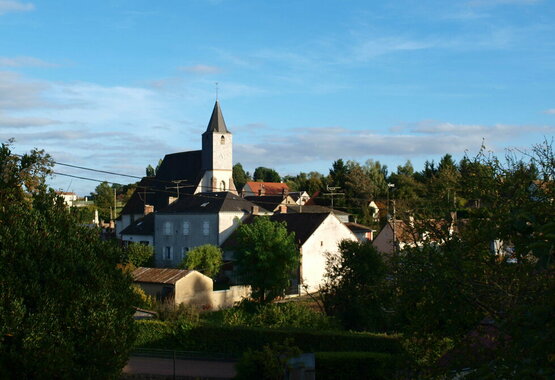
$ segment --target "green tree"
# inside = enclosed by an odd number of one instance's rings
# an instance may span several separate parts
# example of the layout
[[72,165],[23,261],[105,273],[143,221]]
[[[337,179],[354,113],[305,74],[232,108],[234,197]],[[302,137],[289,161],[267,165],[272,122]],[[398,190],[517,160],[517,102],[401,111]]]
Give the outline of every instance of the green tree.
[[241,190],[246,183],[246,182],[250,180],[250,175],[244,171],[243,167],[242,167],[241,163],[236,163],[233,167],[232,171],[233,181],[237,190],[238,191],[242,191]]
[[347,167],[342,159],[337,159],[339,160],[334,161],[328,175],[328,181],[332,187],[339,187],[343,189],[345,188],[346,178],[348,171]]
[[279,174],[273,169],[264,167],[257,167],[254,172],[253,177],[254,181],[271,182],[280,182],[281,178]]
[[153,266],[154,254],[154,250],[152,246],[138,243],[132,243],[128,245],[126,250],[127,258],[128,262],[132,264],[135,267],[148,266]]
[[298,249],[295,244],[293,233],[289,234],[284,224],[270,221],[267,217],[258,217],[250,224],[242,224],[237,230],[237,241],[236,254],[237,272],[244,283],[252,286],[252,296],[260,302],[268,302],[279,296],[283,296],[285,291],[290,285],[291,278],[298,268],[300,258]]
[[386,318],[384,314],[384,280],[387,273],[387,268],[382,258],[370,242],[362,243],[344,240],[339,245],[339,254],[328,254],[326,267],[325,282],[320,291],[327,314],[338,318],[346,329],[380,331],[386,329]]
[[113,209],[114,203],[114,192],[112,188],[108,182],[101,182],[95,189],[94,193],[91,194],[97,207],[99,211],[99,217],[103,220],[109,220],[111,215],[110,210]]
[[0,378],[56,378],[63,379],[86,378],[118,378],[121,369],[128,359],[130,348],[134,341],[133,304],[135,299],[131,287],[131,278],[116,267],[122,258],[122,252],[117,246],[100,240],[97,230],[81,227],[68,211],[62,201],[56,199],[54,192],[46,190],[45,179],[52,164],[48,156],[39,151],[34,151],[21,157],[11,154],[9,145],[3,144],[0,150],[0,279]]
[[181,269],[197,270],[209,277],[214,277],[219,273],[223,262],[223,252],[219,247],[209,244],[200,246],[196,247],[187,253],[187,255],[179,266]]

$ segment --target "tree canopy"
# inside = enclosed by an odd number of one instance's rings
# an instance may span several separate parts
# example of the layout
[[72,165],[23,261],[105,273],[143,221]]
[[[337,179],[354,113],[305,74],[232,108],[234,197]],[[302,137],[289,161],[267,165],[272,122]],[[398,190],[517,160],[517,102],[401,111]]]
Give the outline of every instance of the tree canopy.
[[116,266],[122,261],[122,252],[117,246],[100,240],[97,230],[81,227],[54,193],[46,188],[45,179],[52,165],[50,158],[41,151],[33,151],[20,157],[12,154],[9,145],[3,144],[0,150],[0,266],[0,372],[1,378],[117,378],[121,369],[128,359],[129,350],[134,341],[133,309],[134,295],[131,289],[131,277]]
[[250,224],[242,224],[237,230],[236,236],[237,240],[236,254],[237,272],[244,283],[252,286],[252,297],[261,302],[267,302],[279,296],[283,296],[298,268],[300,260],[300,255],[295,243],[293,233],[289,234],[284,224],[270,221],[267,217],[258,217]]
[[192,270],[197,270],[209,277],[215,277],[220,271],[223,260],[223,251],[218,247],[210,244],[206,244],[194,248],[187,253],[187,255],[179,266],[180,268]]
[[254,172],[253,176],[253,180],[255,181],[270,182],[280,182],[281,178],[279,174],[274,169],[263,167],[257,167]]

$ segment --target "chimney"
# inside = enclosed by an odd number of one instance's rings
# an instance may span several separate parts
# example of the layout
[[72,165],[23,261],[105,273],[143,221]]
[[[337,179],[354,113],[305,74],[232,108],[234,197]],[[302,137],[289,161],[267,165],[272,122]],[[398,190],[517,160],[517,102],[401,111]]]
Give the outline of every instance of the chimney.
[[254,215],[258,215],[259,213],[259,206],[253,205],[251,209],[251,213]]
[[263,195],[261,196],[265,195],[265,187],[263,183],[261,186],[260,195]]
[[144,214],[145,216],[153,212],[154,212],[154,207],[153,205],[149,205],[145,204],[144,209]]

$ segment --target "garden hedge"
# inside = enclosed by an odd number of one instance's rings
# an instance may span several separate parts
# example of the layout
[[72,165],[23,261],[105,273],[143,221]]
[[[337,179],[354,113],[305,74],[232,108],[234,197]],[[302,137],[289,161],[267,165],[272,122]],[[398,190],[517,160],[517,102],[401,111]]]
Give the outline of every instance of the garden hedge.
[[275,343],[282,343],[287,338],[292,339],[294,344],[305,352],[348,351],[378,352],[383,353],[397,354],[403,352],[397,337],[380,334],[290,329],[278,329],[243,327],[198,326],[194,327],[183,327],[178,324],[156,321],[137,321],[138,331],[137,348],[154,348],[190,351],[198,351],[240,354],[249,349],[257,350],[268,344]]

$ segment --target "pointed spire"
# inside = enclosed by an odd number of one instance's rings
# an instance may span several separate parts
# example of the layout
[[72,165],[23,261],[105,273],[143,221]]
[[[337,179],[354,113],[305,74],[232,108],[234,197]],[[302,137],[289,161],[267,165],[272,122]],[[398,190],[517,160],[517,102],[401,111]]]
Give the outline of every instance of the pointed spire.
[[209,122],[206,132],[229,133],[231,133],[227,129],[219,104],[217,99]]

